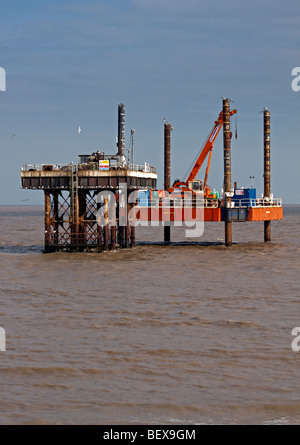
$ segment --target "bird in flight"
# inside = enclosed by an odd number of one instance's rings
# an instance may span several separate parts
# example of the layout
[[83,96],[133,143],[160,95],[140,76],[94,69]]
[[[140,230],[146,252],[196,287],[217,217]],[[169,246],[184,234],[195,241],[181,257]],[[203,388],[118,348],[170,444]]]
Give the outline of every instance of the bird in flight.
[[78,128],[78,136],[81,132],[82,131],[80,125]]

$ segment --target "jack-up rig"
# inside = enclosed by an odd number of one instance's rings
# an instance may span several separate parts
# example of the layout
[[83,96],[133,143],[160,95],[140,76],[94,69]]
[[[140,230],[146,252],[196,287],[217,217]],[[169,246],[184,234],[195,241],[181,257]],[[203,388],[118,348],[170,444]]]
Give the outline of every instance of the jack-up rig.
[[[264,194],[258,199],[255,188],[238,188],[236,183],[231,184],[231,134],[230,118],[238,111],[230,109],[230,99],[222,98],[223,107],[186,181],[176,180],[171,187],[171,135],[172,127],[170,123],[164,123],[164,190],[157,190],[157,174],[155,168],[146,163],[139,165],[133,164],[134,130],[131,130],[130,148],[126,159],[125,152],[125,104],[118,105],[118,134],[116,155],[107,155],[103,152],[96,151],[90,155],[79,155],[78,164],[59,165],[55,164],[29,164],[22,167],[21,172],[22,189],[43,190],[45,207],[45,241],[44,252],[93,250],[100,251],[122,247],[135,247],[135,227],[139,221],[164,225],[164,244],[170,244],[171,225],[179,221],[185,222],[200,219],[206,222],[225,222],[225,246],[232,246],[232,222],[264,221],[264,242],[271,242],[271,221],[283,219],[282,200],[272,197],[270,183],[270,111],[263,109],[264,151]],[[224,145],[224,185],[221,193],[212,189],[207,183],[214,142],[222,128]],[[196,177],[208,156],[204,179],[200,180]]]

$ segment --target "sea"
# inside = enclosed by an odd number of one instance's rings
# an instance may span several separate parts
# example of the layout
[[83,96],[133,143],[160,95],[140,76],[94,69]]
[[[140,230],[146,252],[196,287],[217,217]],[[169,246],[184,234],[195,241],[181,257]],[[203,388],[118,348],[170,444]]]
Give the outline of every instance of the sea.
[[233,247],[224,247],[224,223],[205,223],[203,235],[197,238],[187,238],[184,227],[171,228],[171,245],[163,245],[163,227],[139,227],[136,232],[137,244],[135,248],[97,253],[43,253],[44,224],[42,206],[0,206],[0,326],[6,345],[0,352],[0,371],[1,391],[0,424],[57,425],[198,425],[243,424],[276,425],[300,423],[300,353],[295,328],[300,326],[300,205],[284,206],[284,220],[271,222],[272,243],[263,243],[263,222],[233,223]]

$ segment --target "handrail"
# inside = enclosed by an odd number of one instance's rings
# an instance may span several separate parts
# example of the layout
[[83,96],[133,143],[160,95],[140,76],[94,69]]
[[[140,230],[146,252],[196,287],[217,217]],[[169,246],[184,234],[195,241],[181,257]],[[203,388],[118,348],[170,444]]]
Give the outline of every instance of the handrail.
[[[72,171],[72,165],[54,164],[25,164],[20,170],[26,172],[31,171]],[[128,170],[132,171],[152,173],[156,173],[156,168],[146,163],[142,165],[132,164],[127,165]],[[78,164],[79,167],[82,166],[86,167],[90,165],[91,168],[94,167],[94,170],[99,170],[96,168],[97,164],[95,163],[91,163],[89,164]]]
[[265,207],[269,206],[278,207],[282,207],[282,198],[252,198],[236,199],[236,198],[232,200],[232,205],[233,203],[235,207],[241,207],[239,208],[248,207]]
[[21,171],[47,171],[47,169],[49,169],[48,171],[71,171],[73,166],[69,165],[57,164],[25,164],[21,169]]
[[[220,200],[216,199],[207,199],[197,200],[197,204],[190,199],[184,200],[180,198],[171,199],[167,198],[160,198],[149,200],[143,197],[139,197],[137,207],[154,207],[158,208],[160,207],[191,208],[195,207],[195,203],[199,207],[211,208],[215,208],[222,207],[222,204],[220,207]],[[270,199],[266,198],[251,199],[246,199],[236,200],[231,202],[233,208],[265,207],[282,207],[282,198],[274,198]]]

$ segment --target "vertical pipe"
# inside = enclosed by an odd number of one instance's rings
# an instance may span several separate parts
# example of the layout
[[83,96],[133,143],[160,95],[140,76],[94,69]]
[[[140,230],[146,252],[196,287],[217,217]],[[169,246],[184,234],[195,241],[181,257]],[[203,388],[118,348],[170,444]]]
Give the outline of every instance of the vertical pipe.
[[121,103],[121,104],[118,105],[118,154],[121,158],[121,162],[124,162],[125,158],[125,105]]
[[[270,160],[270,112],[265,108],[263,113],[264,117],[264,198],[271,199],[271,190],[270,181],[271,177]],[[264,221],[264,242],[271,242],[271,221]]]
[[[172,127],[170,123],[165,123],[164,126],[164,187],[165,191],[169,192],[170,187],[171,175],[171,134]],[[164,226],[164,240],[165,244],[169,244],[170,242],[170,222],[171,221],[167,222],[168,226]]]
[[225,200],[224,198],[226,215],[225,218],[225,246],[232,246],[232,221],[228,221],[228,210],[231,206],[231,137],[232,135],[230,129],[230,99],[224,98],[223,101],[223,129],[224,151],[224,190]]
[[133,129],[131,129],[131,163],[133,166],[134,162],[134,136],[135,130]]

